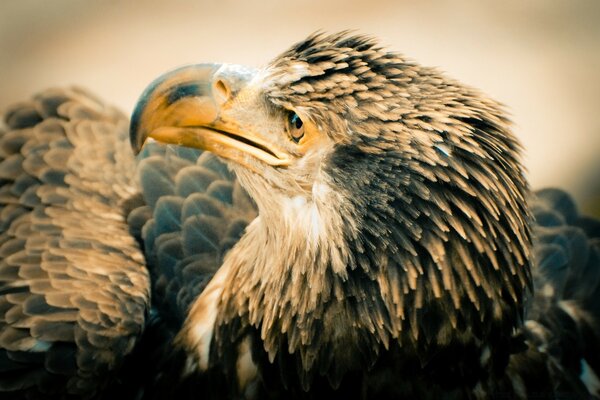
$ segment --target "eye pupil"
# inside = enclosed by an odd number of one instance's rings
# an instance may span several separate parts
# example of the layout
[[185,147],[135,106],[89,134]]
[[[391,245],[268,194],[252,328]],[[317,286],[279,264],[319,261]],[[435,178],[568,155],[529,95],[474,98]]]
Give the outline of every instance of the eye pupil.
[[304,134],[303,122],[301,118],[294,112],[290,112],[289,117],[289,129],[291,138],[296,144],[303,138]]
[[296,129],[300,129],[302,127],[303,123],[301,119],[299,118],[297,114],[294,114],[292,118],[292,122],[294,125]]

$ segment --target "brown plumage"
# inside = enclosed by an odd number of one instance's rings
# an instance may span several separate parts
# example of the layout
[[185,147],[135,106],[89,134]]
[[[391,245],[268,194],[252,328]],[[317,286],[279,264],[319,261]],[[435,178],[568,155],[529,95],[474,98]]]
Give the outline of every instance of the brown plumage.
[[[142,150],[135,180],[129,167],[134,160],[120,146],[100,145],[110,162],[88,153],[93,170],[106,161],[118,166],[118,173],[83,174],[78,167],[65,176],[67,198],[78,198],[77,177],[82,176],[89,187],[107,196],[106,203],[122,210],[113,220],[126,222],[143,247],[152,284],[152,310],[143,335],[120,369],[120,359],[109,365],[107,396],[126,389],[145,398],[194,397],[199,393],[218,398],[456,398],[588,396],[600,363],[597,356],[600,279],[597,221],[580,220],[569,198],[557,191],[541,192],[541,202],[530,196],[520,159],[520,149],[501,106],[477,91],[377,46],[371,38],[344,33],[311,35],[260,70],[213,64],[185,67],[158,78],[143,94],[131,120],[131,143],[138,152],[149,136],[158,141],[209,150],[225,159],[232,174],[214,155],[150,142]],[[109,241],[112,247],[90,253],[89,257],[129,253],[129,247],[115,246],[103,232],[90,229],[90,243]],[[62,134],[71,145],[63,158],[89,148],[72,134]],[[85,124],[89,115],[60,112],[61,124]],[[125,305],[150,288],[141,280],[118,304]],[[77,207],[65,207],[66,220],[79,217]],[[87,313],[84,308],[73,311],[70,324]],[[143,309],[117,315],[131,319],[143,314]],[[105,189],[102,182],[126,182],[125,186]],[[105,138],[112,141],[121,131],[115,127]],[[110,281],[123,272],[106,269]],[[29,118],[34,130],[46,123]],[[44,386],[36,382],[28,390],[32,393]],[[45,152],[44,160],[50,165],[53,153]],[[91,298],[91,307],[103,304],[98,298]],[[89,348],[75,340],[76,351]],[[69,231],[61,224],[56,235]],[[532,209],[540,226],[532,224]],[[577,348],[566,356],[564,347]],[[116,341],[129,336],[118,332]]]
[[3,397],[33,395],[42,386],[46,396],[68,392],[75,396],[85,396],[107,385],[107,371],[113,372],[133,348],[144,327],[149,299],[149,279],[143,254],[131,233],[121,210],[129,208],[128,200],[135,194],[134,177],[128,172],[136,168],[130,152],[122,143],[127,140],[127,120],[120,112],[104,105],[86,93],[76,90],[48,90],[29,102],[16,105],[4,114],[5,125],[0,132],[2,227],[0,254],[0,388]]

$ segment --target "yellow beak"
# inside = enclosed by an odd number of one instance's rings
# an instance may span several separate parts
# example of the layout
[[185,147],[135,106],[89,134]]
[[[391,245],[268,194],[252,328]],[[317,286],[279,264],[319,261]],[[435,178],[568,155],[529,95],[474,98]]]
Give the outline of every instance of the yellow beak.
[[289,166],[290,156],[262,138],[259,132],[253,132],[221,118],[221,110],[247,83],[252,78],[252,72],[243,68],[225,68],[219,64],[200,64],[180,68],[163,75],[150,84],[141,96],[132,115],[130,130],[130,140],[135,154],[139,153],[145,142],[149,137],[163,143],[175,144],[210,151],[224,158],[246,165],[248,155],[273,166]]

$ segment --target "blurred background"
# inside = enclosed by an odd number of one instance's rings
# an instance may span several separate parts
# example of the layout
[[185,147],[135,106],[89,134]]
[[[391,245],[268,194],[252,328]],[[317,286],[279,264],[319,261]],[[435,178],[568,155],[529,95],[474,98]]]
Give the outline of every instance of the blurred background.
[[574,194],[581,208],[600,217],[600,0],[510,0],[498,1],[466,0],[460,1],[340,0],[250,1],[216,0],[125,1],[109,0],[1,0],[0,5],[0,109],[15,101],[22,100],[49,86],[76,85],[85,86],[129,114],[140,93],[148,83],[160,74],[179,65],[202,62],[228,62],[259,66],[315,30],[333,31],[352,29],[379,37],[384,45],[428,66],[437,66],[451,76],[478,88],[508,106],[515,124],[514,130],[526,147],[526,162],[533,187],[553,185],[566,188]]

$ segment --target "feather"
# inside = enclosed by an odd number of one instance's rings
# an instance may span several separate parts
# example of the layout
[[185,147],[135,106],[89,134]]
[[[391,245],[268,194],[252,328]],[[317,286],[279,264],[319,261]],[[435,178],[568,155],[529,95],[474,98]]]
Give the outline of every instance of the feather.
[[[23,369],[21,376],[0,375],[0,387],[27,391],[28,395],[75,390],[71,393],[89,396],[105,385],[109,376],[99,371],[113,371],[131,349],[115,354],[109,364],[101,357],[90,358],[87,373],[76,362],[77,353],[83,351],[87,342],[77,342],[75,332],[82,332],[80,322],[91,321],[89,336],[96,342],[118,349],[120,341],[129,341],[139,333],[143,325],[143,314],[149,302],[148,278],[141,264],[143,259],[135,241],[129,238],[125,215],[98,213],[103,204],[117,205],[122,199],[119,193],[133,193],[136,189],[132,177],[114,179],[119,174],[126,174],[133,162],[133,157],[120,164],[114,164],[113,156],[119,140],[127,139],[120,127],[123,120],[119,114],[77,90],[43,92],[29,103],[7,113],[4,118],[11,129],[30,129],[20,132],[14,130],[2,134],[3,160],[0,167],[7,191],[3,201],[2,258],[5,265],[0,283],[0,303],[15,305],[4,312],[0,327],[3,370]],[[111,311],[113,318],[96,334],[93,330],[100,326],[100,313],[91,311],[99,297],[126,303],[141,300],[131,313]],[[110,262],[102,264],[100,271],[120,283],[114,285],[108,284],[96,273],[95,256],[101,256],[109,248],[111,252]],[[59,389],[62,380],[53,378],[57,373],[68,377],[75,387]],[[86,217],[94,221],[92,229],[80,230],[74,221],[85,221]],[[83,154],[89,163],[78,169],[67,168],[68,164],[76,165]],[[121,181],[130,186],[126,190],[105,190],[106,181],[116,189]],[[80,117],[103,121],[97,126],[90,121],[82,124]],[[90,142],[83,140],[96,132],[102,132]],[[133,289],[124,297],[118,287]],[[73,302],[76,293],[87,300]],[[120,335],[105,335],[111,330],[121,331]],[[95,152],[89,152],[85,146],[94,146]],[[19,286],[19,293],[8,288]],[[74,106],[78,102],[85,103],[85,107]]]

